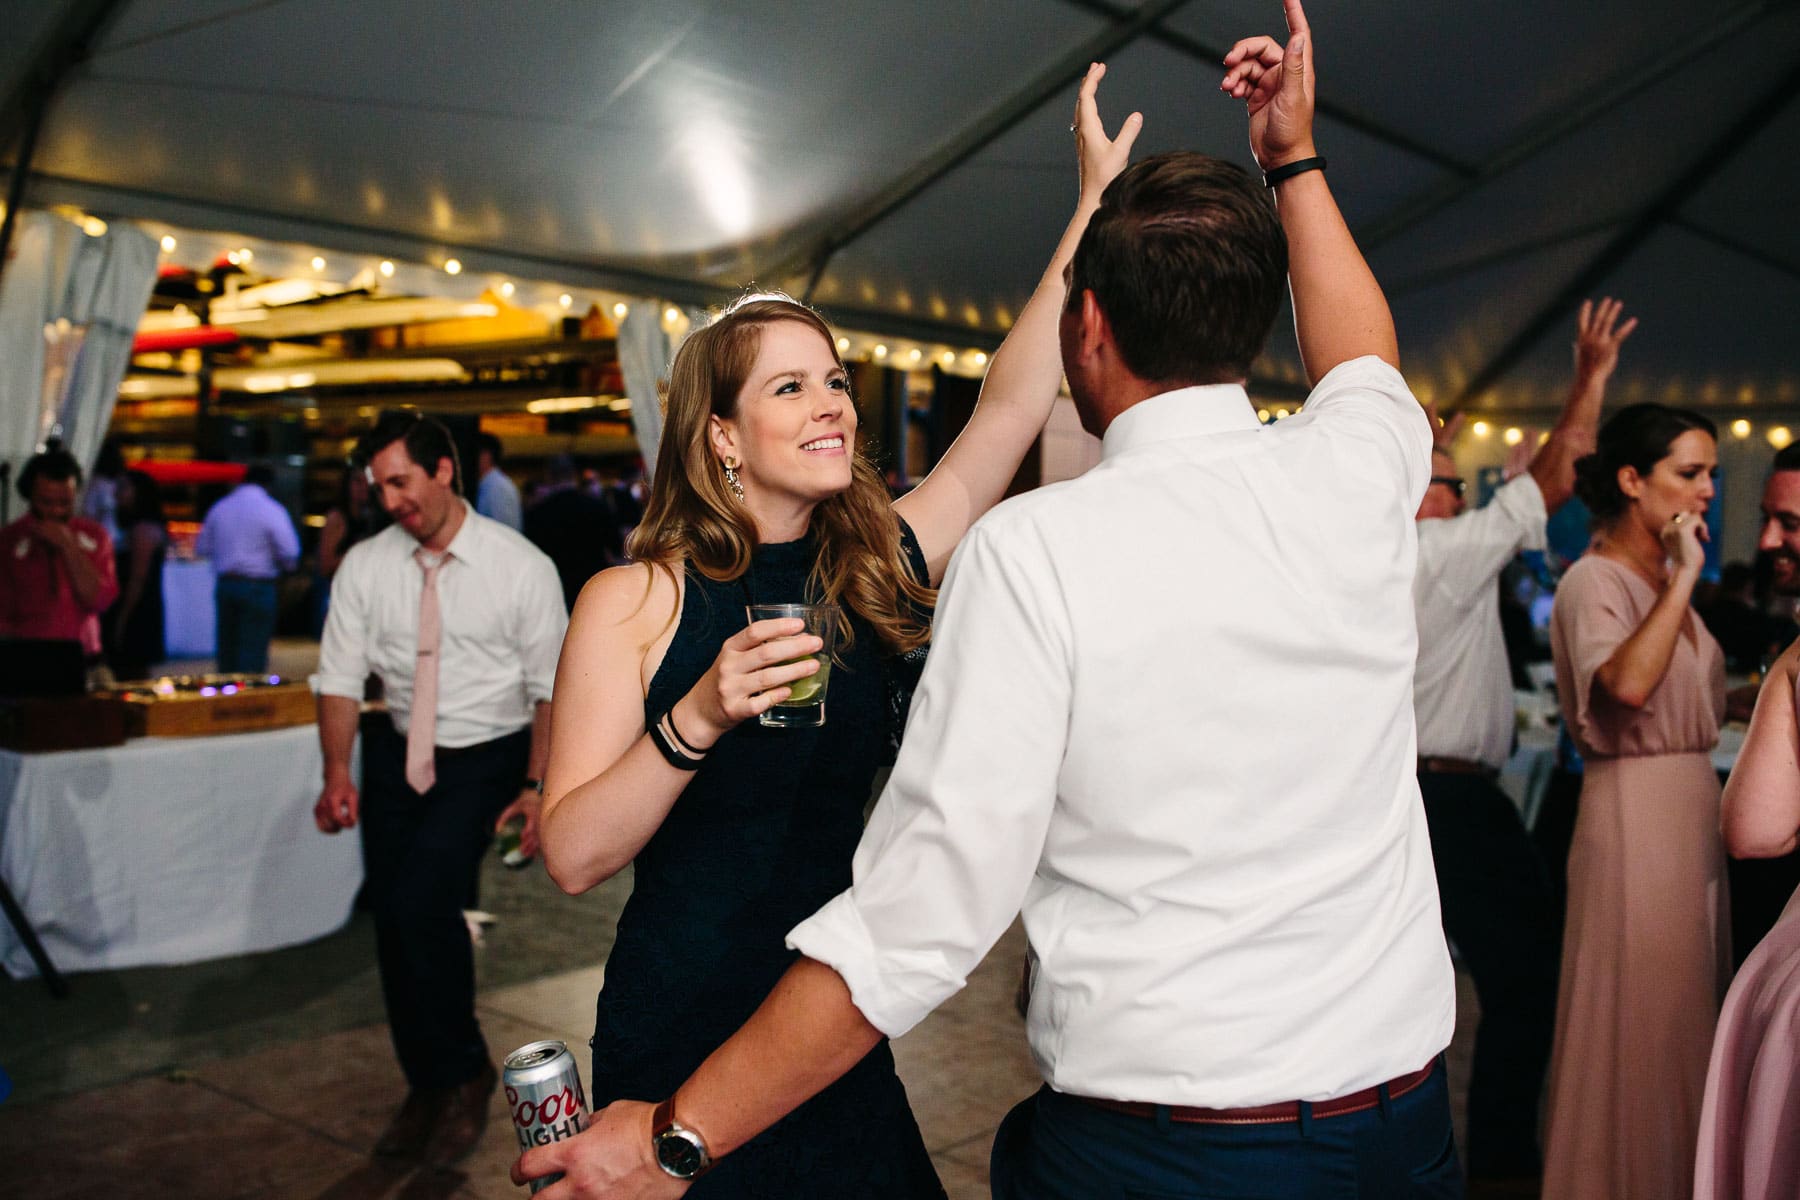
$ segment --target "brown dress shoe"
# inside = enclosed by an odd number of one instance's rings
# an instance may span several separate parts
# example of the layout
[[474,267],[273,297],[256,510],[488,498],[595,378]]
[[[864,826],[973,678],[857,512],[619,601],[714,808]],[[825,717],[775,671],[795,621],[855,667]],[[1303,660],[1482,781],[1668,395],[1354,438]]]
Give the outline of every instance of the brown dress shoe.
[[478,1144],[485,1130],[491,1098],[496,1090],[497,1073],[491,1064],[486,1064],[477,1077],[449,1090],[449,1097],[425,1151],[426,1162],[434,1168],[449,1169],[461,1162]]
[[376,1143],[373,1153],[376,1157],[392,1159],[416,1159],[422,1154],[439,1118],[452,1096],[448,1089],[413,1089],[408,1092],[406,1099]]

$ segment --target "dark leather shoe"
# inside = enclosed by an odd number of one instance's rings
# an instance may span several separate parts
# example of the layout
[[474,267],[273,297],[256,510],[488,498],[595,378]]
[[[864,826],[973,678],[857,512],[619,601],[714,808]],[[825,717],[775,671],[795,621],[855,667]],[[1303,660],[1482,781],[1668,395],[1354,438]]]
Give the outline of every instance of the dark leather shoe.
[[480,1141],[487,1123],[490,1101],[496,1089],[497,1074],[492,1064],[485,1064],[477,1077],[449,1090],[449,1098],[438,1120],[425,1151],[425,1159],[430,1166],[440,1169],[452,1168],[462,1161]]
[[409,1091],[404,1102],[376,1143],[373,1153],[377,1157],[391,1159],[416,1159],[422,1154],[451,1096],[448,1089],[414,1089]]

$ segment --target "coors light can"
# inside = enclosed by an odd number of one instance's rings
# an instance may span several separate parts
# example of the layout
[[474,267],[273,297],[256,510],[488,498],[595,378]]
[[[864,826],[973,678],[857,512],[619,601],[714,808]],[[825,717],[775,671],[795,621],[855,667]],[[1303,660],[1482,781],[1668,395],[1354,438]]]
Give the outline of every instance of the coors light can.
[[[574,1136],[585,1128],[586,1102],[576,1061],[562,1040],[543,1040],[520,1047],[505,1058],[502,1082],[521,1151]],[[531,1182],[532,1194],[563,1177],[557,1173]]]

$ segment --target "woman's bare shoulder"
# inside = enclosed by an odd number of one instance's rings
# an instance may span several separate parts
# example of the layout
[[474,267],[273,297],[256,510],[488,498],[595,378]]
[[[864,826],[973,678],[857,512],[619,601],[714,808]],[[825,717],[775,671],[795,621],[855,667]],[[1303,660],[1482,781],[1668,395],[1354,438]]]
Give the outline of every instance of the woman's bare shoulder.
[[669,569],[647,563],[635,563],[604,570],[593,576],[579,594],[571,618],[572,631],[614,631],[623,633],[640,645],[648,644],[668,624],[680,601],[679,576]]

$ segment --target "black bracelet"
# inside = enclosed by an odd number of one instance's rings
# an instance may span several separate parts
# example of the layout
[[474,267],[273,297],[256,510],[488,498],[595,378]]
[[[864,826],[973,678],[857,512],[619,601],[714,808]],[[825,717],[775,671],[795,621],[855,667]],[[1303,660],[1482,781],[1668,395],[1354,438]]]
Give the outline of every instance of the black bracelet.
[[1292,161],[1264,172],[1263,179],[1265,187],[1272,188],[1279,183],[1294,176],[1313,170],[1324,170],[1327,166],[1327,160],[1321,156],[1315,156]]
[[647,732],[652,742],[667,762],[678,770],[695,771],[702,765],[703,757],[689,755],[676,746],[669,733],[663,727],[669,716],[666,711],[659,719],[649,725]]
[[673,717],[673,711],[672,707],[664,713],[663,720],[666,724],[668,733],[672,736],[674,743],[691,757],[702,758],[706,755],[708,749],[694,746],[680,731]]

